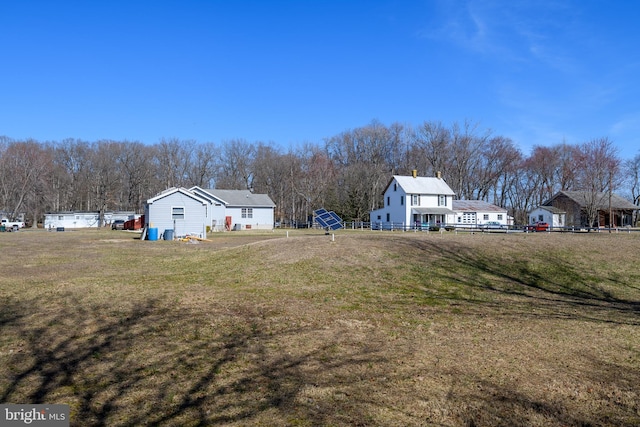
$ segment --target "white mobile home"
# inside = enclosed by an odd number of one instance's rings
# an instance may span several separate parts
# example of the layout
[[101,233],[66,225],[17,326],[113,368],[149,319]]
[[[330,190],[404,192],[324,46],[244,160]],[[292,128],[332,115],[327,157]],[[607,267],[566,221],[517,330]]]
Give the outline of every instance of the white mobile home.
[[63,228],[67,229],[86,228],[97,228],[111,224],[114,220],[122,220],[126,221],[135,217],[134,212],[108,212],[104,213],[104,221],[102,225],[100,222],[100,213],[97,211],[85,212],[87,211],[69,211],[67,212],[50,212],[45,214],[43,226],[46,229],[54,229]]

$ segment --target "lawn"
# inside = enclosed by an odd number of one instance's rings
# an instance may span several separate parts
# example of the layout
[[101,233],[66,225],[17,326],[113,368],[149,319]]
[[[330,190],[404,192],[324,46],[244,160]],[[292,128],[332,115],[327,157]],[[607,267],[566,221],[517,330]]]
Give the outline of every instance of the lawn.
[[329,237],[320,231],[233,232],[214,234],[209,242],[140,241],[130,232],[103,230],[54,232],[25,230],[17,233],[0,233],[0,251],[4,259],[0,281],[0,403],[69,403],[73,426],[195,425],[254,426],[549,426],[602,425],[631,426],[640,425],[640,233],[528,234],[482,234],[340,231]]

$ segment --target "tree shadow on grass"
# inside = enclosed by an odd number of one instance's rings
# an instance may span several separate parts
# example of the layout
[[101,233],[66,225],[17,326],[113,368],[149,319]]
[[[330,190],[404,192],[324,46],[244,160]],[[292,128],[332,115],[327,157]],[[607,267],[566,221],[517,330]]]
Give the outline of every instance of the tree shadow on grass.
[[292,353],[278,348],[290,339],[315,332],[298,327],[267,331],[255,315],[235,316],[227,322],[212,322],[211,318],[163,304],[156,300],[147,300],[115,310],[113,306],[89,307],[81,301],[66,296],[67,303],[56,303],[46,311],[39,311],[40,301],[12,301],[3,305],[3,312],[23,314],[3,317],[1,331],[9,343],[4,347],[10,355],[0,380],[0,402],[29,403],[69,403],[71,412],[71,425],[92,426],[278,424],[319,425],[340,423],[342,416],[347,423],[369,417],[357,405],[335,402],[331,397],[302,399],[304,389],[323,380],[329,372],[335,383],[349,388],[349,369],[370,365],[385,366],[377,347],[369,345],[332,356],[335,341],[312,345]]
[[[636,289],[632,284],[624,283],[619,280],[595,276],[551,254],[536,254],[536,262],[514,263],[508,259],[502,258],[499,254],[489,257],[485,253],[454,242],[442,242],[438,245],[417,241],[409,243],[426,258],[434,261],[424,268],[430,276],[470,291],[469,296],[475,290],[516,298],[511,301],[514,314],[523,315],[540,315],[634,325],[640,325],[640,299],[630,299],[622,296],[624,287]],[[494,304],[496,300],[459,296],[450,299],[472,304],[489,305]],[[509,310],[501,301],[502,309]],[[448,299],[445,293],[440,298]]]
[[627,367],[590,356],[591,367],[587,372],[569,369],[572,373],[563,380],[546,385],[547,393],[541,394],[539,389],[536,394],[523,390],[520,384],[502,381],[491,381],[484,378],[471,378],[476,388],[460,389],[453,385],[449,396],[460,404],[460,417],[467,426],[529,426],[533,425],[556,426],[611,426],[630,427],[640,425],[640,404],[638,400],[638,385],[640,381],[640,374],[636,371],[629,371]]

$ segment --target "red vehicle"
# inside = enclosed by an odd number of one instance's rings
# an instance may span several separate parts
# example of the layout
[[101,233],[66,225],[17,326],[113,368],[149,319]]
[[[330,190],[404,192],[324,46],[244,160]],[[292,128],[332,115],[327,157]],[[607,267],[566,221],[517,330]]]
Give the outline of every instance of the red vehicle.
[[537,222],[537,223],[525,226],[525,230],[531,232],[537,232],[548,231],[549,229],[549,224],[545,222]]

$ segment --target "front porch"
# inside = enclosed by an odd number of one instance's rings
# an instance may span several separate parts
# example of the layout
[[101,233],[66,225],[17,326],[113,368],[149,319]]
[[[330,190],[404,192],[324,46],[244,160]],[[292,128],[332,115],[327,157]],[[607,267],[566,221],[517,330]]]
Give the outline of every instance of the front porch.
[[412,223],[415,228],[423,228],[431,226],[445,226],[447,223],[447,215],[452,215],[455,213],[451,210],[446,208],[413,208],[411,213],[412,217]]

